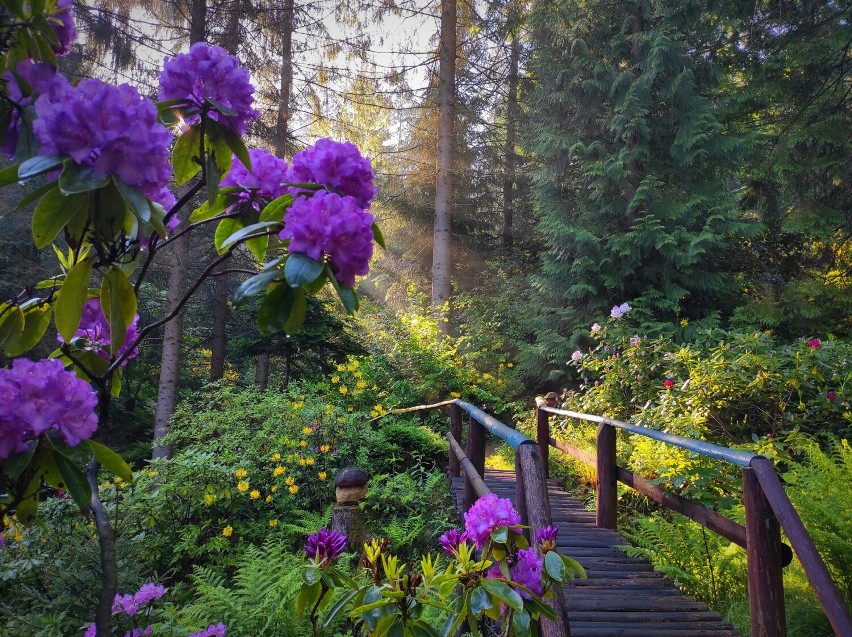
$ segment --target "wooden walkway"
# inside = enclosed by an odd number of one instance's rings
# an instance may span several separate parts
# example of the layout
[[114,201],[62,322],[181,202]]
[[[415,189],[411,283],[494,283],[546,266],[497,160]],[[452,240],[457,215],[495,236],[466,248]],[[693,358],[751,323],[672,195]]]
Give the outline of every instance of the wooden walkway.
[[[557,486],[555,481],[549,480],[548,491],[554,524],[560,526],[557,541],[558,551],[578,560],[586,570],[589,578],[576,581],[564,589],[571,637],[735,637],[739,635],[729,623],[722,621],[718,613],[709,610],[705,604],[685,596],[660,574],[655,572],[647,560],[629,557],[613,546],[629,544],[618,532],[595,527],[595,515]],[[486,470],[484,478],[489,489],[500,497],[515,499],[515,473],[510,471]],[[460,510],[464,477],[453,479],[452,487]]]

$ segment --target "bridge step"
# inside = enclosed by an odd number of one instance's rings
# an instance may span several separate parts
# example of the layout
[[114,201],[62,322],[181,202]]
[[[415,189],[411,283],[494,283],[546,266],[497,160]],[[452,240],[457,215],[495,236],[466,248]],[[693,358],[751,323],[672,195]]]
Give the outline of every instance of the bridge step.
[[[571,637],[739,637],[739,633],[717,613],[708,609],[705,604],[684,595],[645,559],[629,557],[616,547],[629,544],[625,538],[615,531],[595,527],[595,514],[587,510],[583,504],[560,489],[556,480],[548,480],[548,490],[553,520],[560,528],[557,538],[557,550],[576,559],[587,571],[588,578],[576,581],[564,587]],[[487,485],[498,496],[515,500],[515,474],[510,471],[486,470],[484,478]],[[463,478],[454,478],[452,485],[459,510],[462,506]]]

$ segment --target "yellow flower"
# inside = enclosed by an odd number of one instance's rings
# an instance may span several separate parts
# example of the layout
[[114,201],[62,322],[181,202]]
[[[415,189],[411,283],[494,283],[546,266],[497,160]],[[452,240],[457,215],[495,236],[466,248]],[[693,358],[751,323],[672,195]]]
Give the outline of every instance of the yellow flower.
[[240,479],[243,478],[247,477],[248,473],[246,469],[240,468],[242,469],[237,469],[235,472],[235,476]]
[[211,494],[207,494],[204,498],[205,505],[208,506],[212,505],[215,502],[216,498],[215,496]]
[[276,453],[271,457],[272,461],[280,461],[281,457],[281,455],[280,453]]
[[511,362],[509,362],[508,364],[507,362],[507,367],[510,368],[511,368],[515,365]]
[[338,376],[333,376],[331,377],[331,381],[334,385],[335,384],[339,383],[340,379]]
[[450,396],[453,398],[460,398],[461,394],[458,392],[450,392]]
[[272,497],[271,495],[267,495],[265,499],[266,504],[267,503],[271,503],[272,499]]
[[285,469],[281,466],[276,466],[273,472],[273,476],[277,477],[281,475],[285,472]]
[[299,488],[297,485],[291,485],[289,488],[289,492],[292,494],[296,494],[298,492]]
[[688,319],[683,319],[679,322],[682,327],[686,327],[687,326],[689,322]]
[[304,458],[300,458],[299,463],[302,467],[303,466],[306,464],[306,460]]
[[363,375],[361,371],[357,371],[352,375],[356,378],[362,378]]
[[339,388],[339,392],[344,395],[348,393],[348,388],[345,386],[340,386]]
[[322,471],[318,472],[318,478],[321,480],[326,480],[327,476],[327,474],[325,471]]
[[375,418],[379,417],[380,414],[377,411],[373,410],[370,413],[371,418]]
[[320,446],[320,450],[322,453],[326,453],[330,451],[330,447],[328,444],[324,444]]
[[147,475],[152,477],[160,475],[159,474],[159,472],[157,471],[148,470]]
[[241,481],[237,484],[237,488],[239,492],[244,492],[248,491],[249,487],[250,486],[248,481]]
[[300,446],[304,448],[305,447],[307,447],[307,442],[303,440],[300,442]]
[[304,434],[308,435],[312,433],[313,433],[313,429],[310,427],[307,426],[302,428],[302,430]]
[[352,413],[354,411],[354,407],[353,406],[349,406],[347,409],[347,412]]
[[307,458],[305,461],[308,466],[309,466],[313,465],[315,461],[314,458]]
[[289,486],[291,486],[295,484],[295,480],[292,476],[288,476],[285,480],[285,484]]
[[338,365],[337,366],[337,370],[338,372],[342,372],[346,370],[346,369],[345,365],[340,364]]
[[255,489],[249,493],[251,499],[256,500],[260,498],[260,494],[259,490]]
[[367,383],[365,381],[361,380],[359,380],[356,385],[357,388],[359,389],[363,389],[367,387]]
[[278,488],[278,486],[277,485],[273,485],[270,490],[271,490],[272,494],[273,493],[277,492]]
[[222,533],[223,536],[227,538],[227,537],[231,537],[233,533],[233,527],[229,525],[225,527],[224,526]]
[[272,528],[276,527],[278,524],[278,519],[272,519],[270,520],[269,521],[269,526]]

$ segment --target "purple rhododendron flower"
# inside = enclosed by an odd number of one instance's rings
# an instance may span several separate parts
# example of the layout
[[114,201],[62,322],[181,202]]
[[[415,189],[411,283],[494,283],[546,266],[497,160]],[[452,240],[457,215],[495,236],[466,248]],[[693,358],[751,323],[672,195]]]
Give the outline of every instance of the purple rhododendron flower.
[[132,594],[126,594],[124,595],[116,594],[113,602],[112,609],[112,614],[123,613],[133,617],[139,610],[139,604],[137,604]]
[[282,241],[290,240],[289,251],[302,253],[319,261],[325,253],[335,270],[335,278],[349,288],[354,286],[355,276],[367,274],[373,250],[373,215],[361,209],[353,197],[344,197],[324,191],[319,191],[309,197],[298,196],[285,215],[285,228],[278,234]]
[[[537,596],[541,596],[543,591],[542,587],[541,574],[543,562],[535,553],[533,549],[522,549],[518,551],[515,562],[511,565],[509,571],[511,580],[524,586],[531,591]],[[519,594],[526,599],[530,599],[530,595],[522,590],[518,590]]]
[[60,56],[68,54],[71,49],[71,45],[77,36],[73,14],[72,0],[57,0],[56,5],[57,12],[49,17],[49,21],[59,43],[52,47],[55,54]]
[[165,587],[155,582],[148,582],[150,583],[143,584],[133,596],[134,602],[139,606],[143,606],[152,602],[164,596],[166,592]]
[[226,637],[226,626],[221,622],[217,624],[212,624],[200,631],[192,633],[187,637]]
[[457,553],[459,545],[467,540],[467,534],[457,529],[451,529],[439,537],[439,541],[445,553],[446,553],[452,557]]
[[320,529],[319,531],[308,536],[306,544],[304,548],[308,557],[314,559],[318,564],[322,565],[333,562],[341,555],[345,547],[347,538],[333,530],[325,529]]
[[624,303],[618,306],[614,306],[611,311],[611,317],[616,319],[620,318],[630,312],[632,308],[628,303]]
[[282,185],[287,168],[286,162],[264,149],[251,149],[249,153],[252,168],[250,172],[235,156],[231,169],[221,183],[221,187],[238,187],[244,189],[238,195],[241,202],[250,204],[254,209],[259,211],[264,203],[284,195],[288,189]]
[[[240,134],[247,132],[249,122],[259,117],[259,112],[252,108],[254,88],[251,84],[248,71],[240,65],[236,57],[220,47],[197,41],[190,49],[189,53],[180,54],[173,58],[166,58],[160,80],[158,100],[185,100],[197,108],[210,111],[208,116]],[[235,112],[233,116],[226,116],[210,108],[207,99]],[[201,116],[196,115],[186,118],[188,124],[195,124]]]
[[83,635],[83,637],[96,637],[97,630],[96,628],[96,624],[92,623],[87,628]]
[[[293,156],[293,166],[287,177],[287,181],[296,182],[313,182],[330,187],[339,194],[353,197],[360,208],[367,209],[378,191],[373,182],[373,173],[369,159],[363,157],[357,147],[349,142],[338,142],[328,139],[321,139],[314,145],[309,147]],[[293,189],[291,191],[294,196],[304,191]]]
[[474,542],[479,549],[483,548],[493,530],[501,526],[515,526],[521,523],[520,516],[513,507],[510,499],[502,499],[493,493],[489,493],[478,500],[464,515],[465,528],[467,537]]
[[548,525],[536,531],[536,543],[540,545],[542,552],[545,553],[556,549],[557,536],[559,529],[558,525],[554,526]]
[[92,167],[99,175],[114,175],[130,186],[136,187],[148,198],[160,196],[172,175],[169,148],[173,135],[157,121],[157,109],[151,101],[139,95],[136,89],[126,84],[115,87],[96,79],[85,79],[76,86],[41,95],[35,104],[37,118],[33,125],[34,134],[42,145],[39,151],[41,155],[67,155],[77,164]]
[[69,85],[66,79],[50,64],[27,59],[17,63],[13,73],[10,69],[3,72],[1,86],[5,86],[5,97],[18,107],[10,109],[10,117],[9,126],[0,148],[2,152],[11,157],[15,155],[22,123],[21,110],[35,101],[38,95],[45,93],[54,94],[66,89]]
[[[98,296],[85,301],[80,324],[74,336],[78,338],[85,338],[98,348],[97,353],[103,358],[109,360],[110,356],[110,325],[103,311]],[[126,365],[129,360],[137,356],[138,352],[136,345],[139,336],[138,331],[138,313],[127,328],[124,342],[117,352],[117,357],[123,355],[132,346],[132,350],[123,362],[122,366]],[[61,335],[57,335],[58,340],[63,341]]]
[[51,428],[58,429],[68,446],[75,446],[83,439],[90,438],[97,427],[97,417],[93,410],[97,403],[97,395],[90,385],[65,368],[59,359],[46,359],[35,362],[25,359],[16,359],[11,369],[0,369],[0,460],[6,459],[12,452],[25,450],[25,439],[37,437]]
[[143,629],[141,628],[135,628],[130,631],[125,632],[124,637],[147,637],[151,635],[153,631],[153,626],[150,625]]

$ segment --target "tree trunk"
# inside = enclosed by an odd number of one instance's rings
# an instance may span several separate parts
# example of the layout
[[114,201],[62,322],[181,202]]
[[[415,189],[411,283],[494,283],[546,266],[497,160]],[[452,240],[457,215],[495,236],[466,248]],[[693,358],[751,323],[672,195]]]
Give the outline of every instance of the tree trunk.
[[[182,311],[175,318],[165,324],[158,391],[157,407],[155,417],[153,458],[171,457],[171,447],[162,443],[162,439],[170,431],[170,420],[177,405],[183,319]],[[169,247],[170,256],[166,313],[173,311],[185,293],[186,285],[186,267],[184,261],[188,255],[189,247],[189,236],[184,234],[173,242]],[[206,0],[191,0],[190,43],[203,40],[206,32]]]
[[505,162],[503,185],[503,222],[501,242],[504,249],[511,250],[513,243],[513,209],[514,187],[516,168],[516,154],[517,120],[519,111],[518,98],[518,82],[520,47],[517,25],[512,33],[510,45],[510,58],[508,80],[508,92],[506,114],[506,135],[504,152]]
[[433,246],[432,281],[432,305],[442,333],[449,333],[449,305],[451,294],[451,227],[453,188],[453,132],[455,112],[455,78],[457,9],[455,0],[442,0],[441,9],[440,56],[439,65],[439,111],[437,153],[437,168]]
[[225,366],[227,343],[227,326],[229,313],[227,304],[229,293],[229,274],[223,274],[215,277],[214,283],[211,349],[210,380],[215,381],[223,378]]
[[255,357],[255,384],[257,389],[264,390],[268,387],[269,373],[269,367],[270,357],[268,353],[263,353]]

